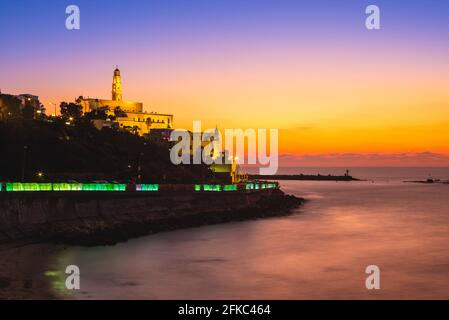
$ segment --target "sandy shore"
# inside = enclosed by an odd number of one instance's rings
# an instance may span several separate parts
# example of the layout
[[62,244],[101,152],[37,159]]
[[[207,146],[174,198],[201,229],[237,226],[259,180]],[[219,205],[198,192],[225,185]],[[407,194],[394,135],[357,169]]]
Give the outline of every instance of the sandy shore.
[[57,298],[51,293],[51,283],[45,275],[46,267],[55,256],[58,251],[61,250],[62,246],[52,244],[16,242],[14,243],[0,245],[0,299],[53,299]]

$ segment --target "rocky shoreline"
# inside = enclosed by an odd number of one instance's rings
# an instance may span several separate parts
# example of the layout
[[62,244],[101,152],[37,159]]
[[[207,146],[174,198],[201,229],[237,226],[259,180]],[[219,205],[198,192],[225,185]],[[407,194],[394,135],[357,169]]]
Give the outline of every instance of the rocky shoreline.
[[128,240],[135,237],[143,236],[165,231],[231,222],[241,221],[289,215],[296,208],[303,204],[306,200],[287,194],[276,188],[268,197],[262,197],[251,205],[244,208],[234,209],[227,208],[223,210],[198,213],[192,213],[180,216],[168,216],[162,219],[145,219],[141,216],[123,220],[114,220],[114,216],[103,217],[99,219],[84,220],[83,224],[53,224],[55,229],[50,238],[44,236],[31,239],[0,244],[0,299],[58,299],[51,287],[51,280],[45,276],[46,270],[55,258],[66,246],[75,245],[90,246],[111,245]]
[[125,219],[115,219],[114,217],[89,219],[81,225],[77,224],[61,226],[55,226],[56,230],[52,232],[53,236],[49,239],[53,242],[74,245],[90,246],[107,245],[112,245],[133,238],[166,231],[232,222],[274,217],[288,215],[296,208],[303,204],[305,200],[291,195],[286,195],[280,190],[276,190],[268,197],[263,197],[251,206],[237,209],[233,208],[225,208],[221,210],[214,210],[182,215],[172,215],[157,219],[157,222],[151,217],[141,216],[129,216]]
[[0,244],[23,240],[35,239],[43,241],[92,246],[99,245],[111,245],[131,238],[163,231],[236,221],[278,216],[288,214],[290,210],[302,204],[304,200],[286,194],[278,188],[270,189],[246,190],[231,192],[199,192],[188,190],[149,192],[88,192],[84,193],[74,192],[34,192],[1,193],[0,198]]

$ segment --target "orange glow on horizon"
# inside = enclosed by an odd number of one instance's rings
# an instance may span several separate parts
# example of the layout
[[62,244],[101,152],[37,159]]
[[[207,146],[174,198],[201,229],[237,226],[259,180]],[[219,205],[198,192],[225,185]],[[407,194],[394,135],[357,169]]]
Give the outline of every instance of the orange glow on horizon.
[[[404,49],[390,52],[372,49],[342,48],[331,51],[293,48],[264,52],[247,51],[231,52],[225,55],[214,52],[195,55],[191,52],[185,52],[180,56],[173,53],[153,61],[143,54],[136,54],[131,65],[120,61],[123,81],[123,99],[144,102],[144,111],[174,114],[174,128],[191,129],[192,121],[201,119],[203,128],[275,128],[279,129],[279,154],[375,153],[380,154],[432,152],[449,155],[449,135],[447,131],[449,120],[449,66],[444,55],[434,52],[431,60],[419,49],[404,56]],[[110,98],[111,64],[106,62],[100,65],[94,56],[82,57],[63,72],[72,76],[60,78],[60,70],[33,65],[33,73],[29,73],[19,89],[1,88],[6,92],[20,91],[34,93],[40,96],[41,101],[73,101],[77,96]],[[51,105],[46,113],[55,113]]]

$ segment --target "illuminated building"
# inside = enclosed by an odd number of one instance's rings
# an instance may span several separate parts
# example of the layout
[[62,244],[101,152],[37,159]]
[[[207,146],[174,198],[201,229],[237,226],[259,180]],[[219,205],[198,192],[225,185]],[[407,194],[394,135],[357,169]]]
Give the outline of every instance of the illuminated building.
[[15,111],[13,106],[17,105],[19,111],[22,112],[26,106],[31,106],[34,110],[34,115],[39,114],[37,113],[42,113],[41,108],[41,104],[38,96],[33,95],[29,94],[22,94],[18,95],[8,94],[2,93],[0,90],[0,119],[6,118],[12,116]]
[[82,107],[83,114],[94,110],[105,109],[108,115],[115,116],[115,121],[119,126],[120,128],[129,130],[137,133],[140,135],[144,135],[150,133],[151,131],[166,130],[173,130],[173,115],[153,112],[144,112],[143,103],[130,101],[123,101],[122,82],[120,70],[117,67],[114,71],[112,85],[112,99],[110,100],[91,98],[86,98],[82,97],[77,101]]
[[117,67],[114,71],[113,81],[112,88],[112,100],[117,101],[122,101],[122,87],[120,71]]
[[[3,94],[0,90],[0,97],[3,95],[13,97],[19,100],[20,102],[20,106],[19,104],[20,109],[24,109],[25,105],[31,105],[35,110],[39,109],[40,105],[39,97],[34,95],[28,94],[21,94],[17,95],[7,94]],[[3,104],[2,99],[0,99],[0,106],[4,105]]]
[[38,109],[40,105],[39,97],[34,95],[28,94],[22,94],[14,96],[17,98],[21,101],[21,108],[22,108],[26,105],[30,105],[34,107],[34,109]]

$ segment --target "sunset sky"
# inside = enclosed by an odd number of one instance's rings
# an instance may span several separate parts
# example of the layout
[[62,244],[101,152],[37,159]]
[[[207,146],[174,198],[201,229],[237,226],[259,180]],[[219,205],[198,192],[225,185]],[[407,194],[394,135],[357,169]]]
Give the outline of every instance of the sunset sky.
[[[145,110],[174,114],[175,127],[191,129],[193,120],[203,120],[203,128],[279,128],[281,165],[304,166],[449,166],[449,0],[396,1],[328,0],[301,1],[271,0],[205,0],[115,1],[107,0],[41,1],[1,0],[0,5],[0,88],[3,93],[29,93],[38,95],[48,109],[50,102],[71,101],[79,95],[109,99],[113,69],[118,65],[122,72],[124,99],[144,102]],[[374,3],[381,8],[381,30],[375,31],[365,29],[365,7]],[[81,12],[81,30],[69,31],[65,28],[65,7],[70,4],[79,5]]]

